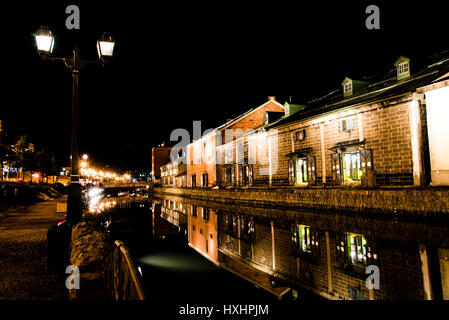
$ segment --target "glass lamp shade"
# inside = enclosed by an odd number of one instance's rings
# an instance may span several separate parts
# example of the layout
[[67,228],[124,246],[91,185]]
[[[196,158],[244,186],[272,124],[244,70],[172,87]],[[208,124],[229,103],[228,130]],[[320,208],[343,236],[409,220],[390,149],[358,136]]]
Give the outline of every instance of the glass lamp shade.
[[113,52],[115,44],[115,41],[113,37],[109,34],[104,33],[98,40],[97,43],[97,49],[98,55],[100,59],[109,58],[113,57]]
[[51,54],[53,50],[54,44],[54,37],[50,29],[46,27],[40,27],[34,34],[36,42],[37,49],[40,54]]

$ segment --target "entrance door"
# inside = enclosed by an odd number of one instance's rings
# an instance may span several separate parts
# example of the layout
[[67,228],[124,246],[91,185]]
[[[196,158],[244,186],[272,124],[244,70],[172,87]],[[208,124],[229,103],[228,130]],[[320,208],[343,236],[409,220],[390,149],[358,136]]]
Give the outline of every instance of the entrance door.
[[295,174],[295,185],[303,185],[308,183],[307,168],[307,160],[304,158],[300,159],[296,159]]
[[360,152],[358,151],[356,152],[347,152],[343,154],[343,159],[344,181],[346,182],[357,181],[361,181],[362,174],[360,162]]

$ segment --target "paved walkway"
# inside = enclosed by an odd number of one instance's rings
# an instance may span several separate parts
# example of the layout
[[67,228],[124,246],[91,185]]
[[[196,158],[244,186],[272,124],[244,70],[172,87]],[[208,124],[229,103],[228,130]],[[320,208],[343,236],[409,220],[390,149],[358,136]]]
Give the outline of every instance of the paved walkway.
[[49,227],[59,221],[63,220],[63,214],[56,212],[56,202],[61,201],[66,201],[66,197],[55,200],[47,201],[25,206],[13,212],[0,216],[0,300],[57,300],[66,299],[65,279],[52,272],[46,271],[47,241],[46,234]]

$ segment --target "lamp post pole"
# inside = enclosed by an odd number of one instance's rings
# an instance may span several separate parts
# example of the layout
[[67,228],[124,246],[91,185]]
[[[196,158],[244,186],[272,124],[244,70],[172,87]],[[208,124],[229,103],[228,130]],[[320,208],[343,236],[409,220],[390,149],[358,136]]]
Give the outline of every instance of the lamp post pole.
[[71,63],[66,65],[71,69],[72,73],[72,111],[71,146],[71,179],[68,191],[67,214],[67,221],[72,225],[73,225],[80,221],[82,217],[81,198],[81,188],[79,176],[79,162],[78,139],[78,101],[79,79],[79,72],[81,68],[79,56],[79,50],[77,46],[75,46]]
[[[33,36],[35,36],[37,49],[40,55],[43,60],[53,60],[62,61],[72,74],[72,122],[71,145],[71,180],[68,190],[67,213],[67,220],[70,225],[74,225],[82,219],[81,196],[81,190],[79,170],[78,131],[78,107],[79,75],[80,70],[87,64],[97,64],[99,61],[90,61],[81,59],[79,55],[79,49],[76,44],[73,50],[73,54],[71,58],[66,58],[52,57],[51,54],[55,43],[53,34],[48,27],[40,27]],[[115,42],[113,37],[109,34],[105,33],[97,40],[97,50],[100,61],[103,66],[112,58]]]

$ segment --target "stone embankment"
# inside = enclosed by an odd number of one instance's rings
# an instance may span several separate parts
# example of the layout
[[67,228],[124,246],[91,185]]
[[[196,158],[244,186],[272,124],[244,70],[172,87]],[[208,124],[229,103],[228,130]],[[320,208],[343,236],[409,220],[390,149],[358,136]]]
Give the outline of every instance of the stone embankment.
[[449,213],[449,189],[426,188],[422,189],[417,188],[367,189],[321,188],[236,188],[227,189],[185,188],[160,188],[154,188],[154,195],[174,195],[194,199],[211,201],[225,204],[283,208],[292,208],[338,210],[365,212],[372,211],[377,213],[388,212],[420,215]]
[[104,258],[113,247],[113,243],[109,234],[100,226],[96,223],[90,223],[87,221],[83,221],[74,226],[72,230],[71,250],[70,261],[71,265],[79,267],[79,289],[74,289],[70,290],[69,297],[70,300],[101,299],[105,299],[106,295],[105,289]]

